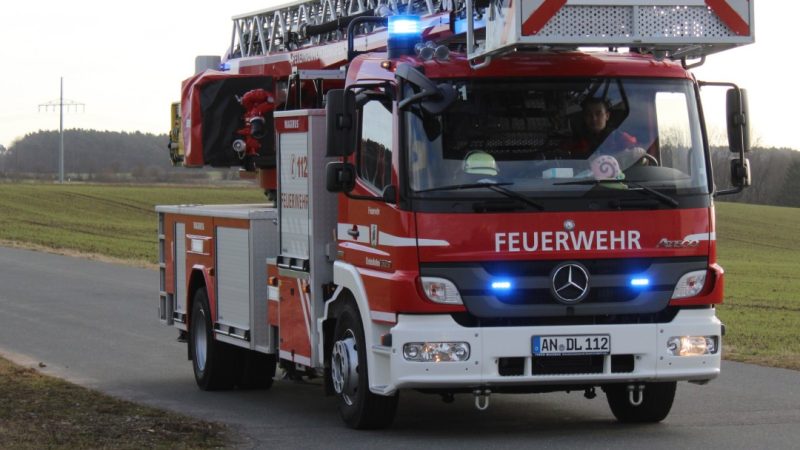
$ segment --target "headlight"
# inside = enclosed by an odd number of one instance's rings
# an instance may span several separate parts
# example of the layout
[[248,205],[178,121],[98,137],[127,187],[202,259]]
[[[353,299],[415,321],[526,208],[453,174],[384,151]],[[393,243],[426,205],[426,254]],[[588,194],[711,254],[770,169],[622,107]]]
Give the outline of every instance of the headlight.
[[667,340],[667,350],[674,356],[701,356],[705,355],[716,354],[718,350],[718,336],[673,336]]
[[421,277],[421,282],[423,290],[427,298],[435,303],[457,305],[464,304],[455,285],[449,280],[443,278],[429,277]]
[[682,276],[675,287],[672,295],[672,299],[677,299],[691,297],[698,295],[703,289],[707,274],[707,270],[700,270],[687,273]]
[[465,361],[469,359],[470,353],[470,347],[468,343],[464,342],[418,342],[416,343],[406,343],[403,347],[403,355],[406,360],[421,362],[440,362]]

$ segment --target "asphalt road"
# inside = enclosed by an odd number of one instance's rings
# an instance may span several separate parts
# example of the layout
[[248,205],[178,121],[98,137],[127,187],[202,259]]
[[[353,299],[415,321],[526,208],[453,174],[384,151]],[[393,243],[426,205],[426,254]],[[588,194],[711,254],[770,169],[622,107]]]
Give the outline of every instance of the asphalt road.
[[585,400],[580,394],[493,395],[488,412],[476,411],[469,396],[457,396],[455,402],[447,405],[434,396],[404,391],[394,426],[389,430],[362,432],[346,429],[337,416],[334,399],[323,395],[320,383],[277,381],[271,391],[200,392],[195,386],[184,344],[176,342],[177,331],[160,325],[156,314],[158,277],[155,271],[21,250],[0,248],[0,353],[26,365],[46,364],[44,371],[120,397],[231,425],[239,434],[241,447],[263,448],[280,444],[303,448],[370,448],[381,447],[502,448],[713,448],[736,449],[769,448],[798,448],[800,444],[800,372],[725,362],[720,378],[703,387],[681,382],[671,414],[662,424],[631,426],[615,423],[601,392],[595,400]]

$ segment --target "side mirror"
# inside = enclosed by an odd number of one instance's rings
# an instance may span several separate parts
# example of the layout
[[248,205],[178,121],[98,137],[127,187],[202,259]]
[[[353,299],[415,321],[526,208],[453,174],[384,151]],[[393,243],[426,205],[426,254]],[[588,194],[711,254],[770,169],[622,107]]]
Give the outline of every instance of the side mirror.
[[752,181],[749,160],[748,158],[740,159],[737,158],[730,161],[730,166],[731,184],[737,188],[741,189],[750,186]]
[[352,191],[355,185],[356,173],[355,168],[352,164],[343,162],[329,162],[326,167],[326,189],[330,192],[348,192]]
[[742,89],[734,88],[728,90],[726,98],[727,114],[727,126],[729,145],[730,151],[739,153],[750,151],[750,139],[748,115],[748,104],[746,90]]
[[326,156],[331,157],[339,156],[342,157],[351,155],[355,147],[355,132],[356,128],[355,119],[355,99],[352,91],[344,89],[337,89],[328,91],[326,99],[327,133],[327,147]]

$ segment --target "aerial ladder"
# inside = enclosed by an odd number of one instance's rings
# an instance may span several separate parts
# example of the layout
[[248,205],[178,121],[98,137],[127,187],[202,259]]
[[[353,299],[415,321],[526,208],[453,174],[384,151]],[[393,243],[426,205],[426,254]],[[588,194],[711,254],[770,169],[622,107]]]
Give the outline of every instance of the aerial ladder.
[[[340,41],[345,38],[344,29],[355,18],[368,16],[381,17],[397,14],[414,14],[422,16],[425,28],[438,24],[453,24],[453,33],[466,40],[470,59],[484,58],[527,46],[567,48],[582,46],[636,46],[650,52],[674,59],[700,57],[735,46],[753,42],[749,20],[752,15],[752,3],[746,0],[689,0],[677,6],[665,2],[652,2],[652,6],[609,1],[575,0],[533,0],[529,1],[477,0],[338,0],[312,0],[297,2],[233,17],[230,58],[246,58],[296,50],[309,46]],[[375,43],[385,43],[385,36],[378,35]],[[686,46],[686,36],[692,36],[692,46]],[[576,31],[575,20],[586,26]]]

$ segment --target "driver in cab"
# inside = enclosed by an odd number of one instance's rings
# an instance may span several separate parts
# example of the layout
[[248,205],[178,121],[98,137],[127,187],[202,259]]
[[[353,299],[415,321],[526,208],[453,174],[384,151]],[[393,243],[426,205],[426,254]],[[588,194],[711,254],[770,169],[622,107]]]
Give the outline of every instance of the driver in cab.
[[588,159],[594,175],[598,178],[611,178],[618,177],[622,171],[644,157],[646,152],[638,145],[636,137],[626,132],[614,129],[608,125],[611,114],[611,108],[607,100],[590,96],[582,104],[583,129],[574,140],[569,143],[567,149],[570,159]]

